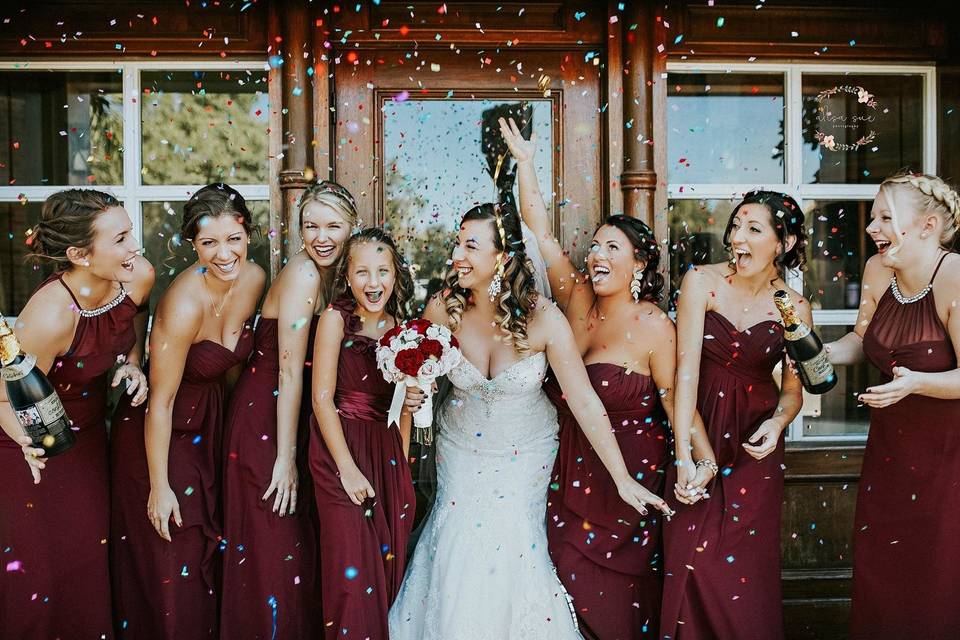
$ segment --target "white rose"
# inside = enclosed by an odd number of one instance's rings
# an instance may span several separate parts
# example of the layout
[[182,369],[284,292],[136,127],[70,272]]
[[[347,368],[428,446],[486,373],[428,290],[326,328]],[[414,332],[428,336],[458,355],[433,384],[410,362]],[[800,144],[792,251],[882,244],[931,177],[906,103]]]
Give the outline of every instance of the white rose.
[[440,362],[429,357],[420,367],[417,378],[419,386],[426,391],[429,391],[434,380],[442,374],[441,366]]

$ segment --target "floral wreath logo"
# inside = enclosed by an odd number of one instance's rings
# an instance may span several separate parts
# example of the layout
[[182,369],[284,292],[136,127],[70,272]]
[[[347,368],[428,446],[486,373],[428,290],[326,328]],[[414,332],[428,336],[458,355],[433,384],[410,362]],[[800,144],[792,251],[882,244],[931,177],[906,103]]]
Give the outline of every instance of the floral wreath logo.
[[[817,121],[822,122],[874,122],[875,116],[832,116],[826,109],[824,103],[827,99],[842,93],[857,96],[858,103],[863,104],[875,112],[877,108],[877,102],[874,96],[861,86],[841,85],[820,92],[816,98],[817,104]],[[821,146],[830,151],[849,151],[856,150],[874,141],[877,135],[875,130],[871,129],[853,143],[838,143],[833,135],[826,134],[818,127],[815,136]],[[857,124],[843,124],[835,126],[846,127],[855,127]]]

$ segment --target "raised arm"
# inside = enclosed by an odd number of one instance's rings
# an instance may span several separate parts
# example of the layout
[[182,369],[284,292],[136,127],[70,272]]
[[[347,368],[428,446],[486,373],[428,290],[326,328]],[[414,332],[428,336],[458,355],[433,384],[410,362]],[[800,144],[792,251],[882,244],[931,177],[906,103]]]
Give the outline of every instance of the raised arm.
[[169,522],[171,515],[178,526],[183,526],[176,496],[169,483],[168,464],[174,402],[181,382],[188,352],[198,333],[202,320],[202,309],[196,301],[190,299],[183,288],[167,292],[161,300],[155,316],[150,340],[151,364],[149,379],[151,390],[146,417],[144,435],[150,482],[150,491],[147,507],[148,517],[159,535],[170,542]]
[[284,273],[274,286],[277,287],[279,367],[277,410],[277,450],[270,483],[261,499],[266,500],[275,493],[272,510],[282,515],[295,513],[299,477],[296,464],[298,427],[303,391],[303,372],[306,358],[313,355],[307,353],[311,327],[318,295],[322,284],[320,275],[312,262],[303,261],[288,267],[290,273]]
[[622,499],[643,514],[647,513],[645,505],[650,504],[668,516],[673,514],[663,499],[646,489],[630,476],[605,409],[592,386],[569,325],[559,310],[551,304],[541,303],[537,311],[537,321],[550,338],[546,342],[546,354],[562,391],[580,427],[614,481]]
[[[24,351],[37,357],[36,367],[47,374],[56,358],[68,350],[72,341],[76,324],[76,316],[69,311],[70,300],[51,286],[32,297],[19,315],[13,329]],[[32,447],[32,441],[25,433],[15,415],[6,395],[5,385],[0,384],[0,426],[7,435],[21,446],[35,484],[41,481],[40,471],[45,467],[44,449]]]
[[334,400],[337,382],[337,370],[344,333],[344,322],[338,311],[329,307],[321,315],[316,332],[313,360],[313,375],[312,404],[323,440],[336,465],[344,491],[354,504],[360,506],[366,498],[375,498],[374,488],[358,468],[346,442],[341,421]]
[[593,290],[586,276],[579,272],[552,232],[551,223],[541,194],[534,164],[536,149],[536,134],[532,135],[530,140],[524,139],[512,117],[508,122],[501,117],[499,121],[502,135],[517,163],[517,171],[521,217],[534,234],[546,265],[553,297],[562,310],[566,311],[575,297],[579,308],[581,301],[587,308],[593,303]]

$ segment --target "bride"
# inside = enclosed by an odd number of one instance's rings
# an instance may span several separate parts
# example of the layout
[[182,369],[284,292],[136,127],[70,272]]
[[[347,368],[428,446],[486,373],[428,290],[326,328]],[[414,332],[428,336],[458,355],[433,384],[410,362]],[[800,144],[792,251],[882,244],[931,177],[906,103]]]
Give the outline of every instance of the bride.
[[557,449],[558,415],[540,386],[549,363],[575,416],[615,483],[621,498],[645,515],[649,504],[669,515],[668,505],[629,476],[602,405],[590,383],[571,330],[562,313],[548,300],[538,296],[523,241],[519,216],[513,206],[484,204],[469,210],[463,217],[444,290],[429,302],[424,318],[449,326],[459,340],[464,359],[448,376],[454,390],[438,412],[437,461],[438,493],[388,621],[392,640],[580,639],[568,596],[557,578],[547,548],[545,515],[548,485]]

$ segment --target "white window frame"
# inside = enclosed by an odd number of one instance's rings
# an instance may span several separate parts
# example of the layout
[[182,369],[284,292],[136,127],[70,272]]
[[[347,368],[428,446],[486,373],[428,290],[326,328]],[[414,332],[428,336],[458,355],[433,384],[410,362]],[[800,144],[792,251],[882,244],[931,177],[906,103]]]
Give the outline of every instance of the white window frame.
[[[714,184],[688,183],[667,185],[669,200],[721,200],[740,199],[745,192],[758,188],[784,192],[793,195],[802,209],[809,200],[854,200],[873,201],[879,188],[877,184],[803,184],[802,91],[802,75],[834,74],[919,75],[923,82],[923,132],[922,171],[935,175],[937,167],[936,128],[936,68],[930,64],[854,64],[766,62],[762,63],[739,62],[701,62],[667,61],[667,73],[661,76],[666,83],[668,73],[767,73],[782,74],[784,79],[785,180],[781,183],[747,184],[720,183]],[[786,434],[787,441],[820,444],[863,443],[867,435],[852,434],[839,435],[804,435],[802,413],[790,425]],[[814,322],[818,325],[855,325],[857,309],[814,309]],[[794,271],[788,274],[787,283],[802,292],[804,274]],[[666,118],[668,131],[670,126],[668,109]]]
[[[266,60],[232,60],[180,60],[176,61],[160,60],[119,61],[97,60],[71,62],[42,60],[28,61],[0,61],[0,71],[58,71],[73,72],[96,71],[114,71],[122,74],[122,108],[124,149],[123,156],[123,184],[61,185],[28,186],[24,185],[0,186],[0,202],[17,202],[22,194],[31,202],[39,202],[56,192],[71,188],[92,188],[111,193],[121,201],[130,215],[137,240],[143,246],[143,234],[142,203],[157,201],[183,201],[190,198],[194,192],[205,185],[199,184],[179,185],[144,185],[142,181],[141,116],[141,71],[270,71]],[[266,182],[261,184],[231,184],[247,201],[269,201],[269,173]]]

